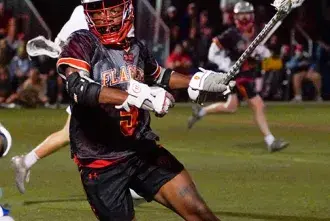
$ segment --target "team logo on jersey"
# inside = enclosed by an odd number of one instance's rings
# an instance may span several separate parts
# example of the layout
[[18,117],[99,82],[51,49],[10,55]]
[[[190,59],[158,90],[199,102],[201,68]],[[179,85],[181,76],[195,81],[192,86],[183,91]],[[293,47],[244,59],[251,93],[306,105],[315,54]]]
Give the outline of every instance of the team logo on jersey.
[[128,62],[129,63],[133,63],[134,61],[134,55],[131,53],[125,53],[123,56],[124,61]]
[[103,86],[107,86],[108,87],[124,83],[128,83],[131,78],[132,78],[138,81],[143,82],[144,80],[144,71],[140,68],[139,68],[134,65],[130,65],[126,66],[122,66],[118,72],[118,70],[114,68],[109,70],[104,71],[101,75],[102,77],[101,81]]

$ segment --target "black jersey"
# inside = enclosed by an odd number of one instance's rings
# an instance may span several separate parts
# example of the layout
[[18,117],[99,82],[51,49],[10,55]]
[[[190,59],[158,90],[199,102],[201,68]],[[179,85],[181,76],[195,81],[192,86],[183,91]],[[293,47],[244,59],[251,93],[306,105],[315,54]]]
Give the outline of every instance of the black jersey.
[[[156,140],[159,138],[152,131],[150,127],[150,116],[148,111],[132,107],[130,112],[116,109],[114,105],[101,105],[97,107],[90,108],[79,104],[73,103],[72,108],[72,113],[70,125],[70,138],[72,154],[79,159],[97,159],[118,160],[135,153],[135,148],[137,143],[147,140]],[[160,73],[160,68],[155,60],[144,45],[135,38],[129,39],[130,43],[130,48],[124,50],[120,48],[106,47],[88,30],[79,30],[71,35],[63,49],[57,64],[58,70],[60,74],[64,74],[66,66],[74,67],[89,73],[89,77],[103,86],[126,90],[130,79],[132,78],[138,81],[151,85],[155,82]]]
[[[214,38],[214,41],[225,50],[226,56],[228,56],[232,62],[233,62],[237,61],[242,54],[250,43],[250,41],[248,38],[244,37],[242,33],[235,27],[231,27],[219,35]],[[257,74],[255,73],[260,71],[261,64],[258,58],[255,58],[249,57],[243,64],[240,71],[241,72],[239,76],[237,77],[253,77]]]

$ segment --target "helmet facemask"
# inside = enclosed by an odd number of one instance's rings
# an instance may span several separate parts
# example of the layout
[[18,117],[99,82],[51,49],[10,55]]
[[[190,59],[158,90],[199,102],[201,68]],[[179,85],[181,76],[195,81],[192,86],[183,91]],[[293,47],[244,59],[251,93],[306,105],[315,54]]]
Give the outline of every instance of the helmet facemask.
[[133,8],[131,0],[82,0],[86,17],[90,30],[100,39],[103,44],[108,45],[121,45],[127,36],[128,33],[133,26],[134,16]]

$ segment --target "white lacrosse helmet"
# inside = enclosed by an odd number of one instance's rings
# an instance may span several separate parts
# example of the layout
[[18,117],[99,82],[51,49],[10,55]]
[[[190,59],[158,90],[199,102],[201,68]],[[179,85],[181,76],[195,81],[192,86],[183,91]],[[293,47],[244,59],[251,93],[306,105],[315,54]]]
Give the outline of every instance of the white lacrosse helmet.
[[7,155],[12,145],[12,138],[10,134],[7,129],[0,124],[0,137],[4,137],[5,141],[5,145],[4,149],[1,154],[0,152],[0,157],[3,157]]

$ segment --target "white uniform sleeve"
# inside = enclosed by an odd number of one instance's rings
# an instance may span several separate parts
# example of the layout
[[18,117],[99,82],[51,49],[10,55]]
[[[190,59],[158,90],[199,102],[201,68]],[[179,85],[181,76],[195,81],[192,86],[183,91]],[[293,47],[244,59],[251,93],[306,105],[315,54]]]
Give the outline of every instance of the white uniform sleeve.
[[83,6],[81,5],[75,8],[70,18],[62,28],[55,40],[55,42],[58,46],[60,43],[61,42],[65,42],[70,35],[74,32],[81,29],[88,30],[88,25],[85,17],[84,10]]
[[70,116],[71,114],[71,109],[69,105],[66,109],[66,111]]
[[208,56],[208,60],[213,63],[217,65],[219,70],[227,72],[230,69],[231,65],[231,59],[227,56],[226,55],[224,50],[219,49],[219,48],[215,42],[213,42],[210,47],[209,49]]
[[253,57],[257,55],[259,55],[261,59],[265,59],[271,57],[271,53],[269,49],[265,46],[264,45],[261,45],[257,46],[255,50],[251,56]]

